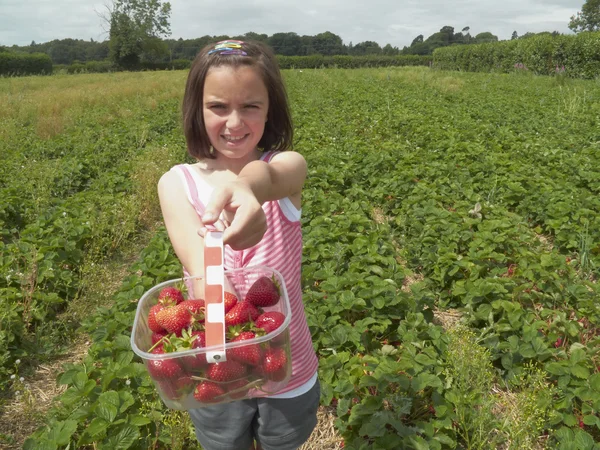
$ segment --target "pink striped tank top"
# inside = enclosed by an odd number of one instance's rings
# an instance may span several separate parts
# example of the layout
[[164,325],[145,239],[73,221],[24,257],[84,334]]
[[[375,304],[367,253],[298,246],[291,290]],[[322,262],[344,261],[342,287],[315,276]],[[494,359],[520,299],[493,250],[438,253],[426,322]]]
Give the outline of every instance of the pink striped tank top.
[[[305,391],[304,386],[317,377],[318,360],[314,351],[302,301],[301,278],[302,236],[299,212],[288,198],[282,200],[266,202],[262,206],[266,216],[268,228],[263,238],[256,246],[240,251],[235,251],[228,246],[224,247],[224,264],[226,270],[259,265],[272,267],[281,273],[285,281],[289,297],[292,315],[289,328],[290,334],[292,361],[292,376],[287,386],[277,395],[298,389]],[[185,180],[189,200],[200,217],[204,214],[205,204],[209,201],[213,189],[195,170],[186,164],[176,166],[171,170],[179,170]],[[275,152],[268,152],[262,155],[261,160],[269,162]],[[187,271],[184,267],[184,275],[189,276]]]

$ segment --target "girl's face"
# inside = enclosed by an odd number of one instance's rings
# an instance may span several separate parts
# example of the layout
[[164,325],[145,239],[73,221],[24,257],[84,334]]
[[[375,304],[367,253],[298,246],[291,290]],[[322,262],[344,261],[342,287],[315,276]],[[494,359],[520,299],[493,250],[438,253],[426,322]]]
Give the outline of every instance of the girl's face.
[[207,133],[210,141],[217,154],[217,158],[224,157],[228,159],[241,160],[247,158],[255,160],[257,145],[263,134],[267,117],[269,102],[268,91],[261,77],[255,68],[244,66],[236,68],[228,66],[210,67],[205,79],[203,98],[203,117]]

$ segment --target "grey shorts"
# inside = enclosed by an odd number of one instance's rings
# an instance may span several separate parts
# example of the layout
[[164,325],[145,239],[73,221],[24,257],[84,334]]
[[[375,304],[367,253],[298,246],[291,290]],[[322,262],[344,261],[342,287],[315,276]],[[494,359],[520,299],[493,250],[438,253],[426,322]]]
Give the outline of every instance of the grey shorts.
[[204,450],[249,450],[255,439],[264,450],[296,450],[309,438],[317,422],[316,414],[320,401],[320,385],[318,379],[314,386],[307,392],[297,397],[288,399],[278,399],[262,398],[245,400],[195,409],[189,411],[196,433],[197,438]]

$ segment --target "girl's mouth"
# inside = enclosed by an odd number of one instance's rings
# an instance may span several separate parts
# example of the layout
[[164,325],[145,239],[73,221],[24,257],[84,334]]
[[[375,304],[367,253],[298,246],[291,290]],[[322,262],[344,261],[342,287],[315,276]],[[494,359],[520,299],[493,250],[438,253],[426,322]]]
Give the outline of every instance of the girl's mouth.
[[245,135],[239,136],[222,135],[223,139],[227,141],[228,142],[234,143],[238,142],[242,140],[248,136],[246,133]]

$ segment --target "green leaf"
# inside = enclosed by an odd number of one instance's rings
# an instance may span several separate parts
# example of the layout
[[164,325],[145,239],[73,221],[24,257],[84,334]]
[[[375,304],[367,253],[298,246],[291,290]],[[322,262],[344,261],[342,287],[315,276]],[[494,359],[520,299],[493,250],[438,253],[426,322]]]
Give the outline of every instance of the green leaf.
[[412,382],[412,386],[415,391],[419,391],[427,387],[438,388],[442,388],[442,382],[439,377],[432,374],[426,373],[420,373],[417,377],[413,378]]
[[376,296],[378,297],[374,297],[371,301],[372,305],[377,309],[381,309],[385,307],[386,303],[386,302],[385,298],[381,296]]
[[583,420],[584,424],[589,426],[596,425],[600,430],[600,418],[594,415],[591,414],[583,416]]
[[582,430],[577,430],[574,441],[575,447],[579,450],[590,450],[594,449],[594,440],[591,435],[586,432]]
[[594,373],[590,378],[589,383],[593,390],[600,393],[600,373]]
[[550,362],[552,363],[548,363],[545,367],[547,372],[554,375],[563,375],[568,373],[568,368],[557,362]]
[[141,426],[146,425],[152,422],[150,419],[144,416],[136,414],[132,414],[128,416],[128,423],[135,426]]
[[585,367],[580,365],[576,365],[572,367],[571,368],[571,374],[575,376],[576,377],[583,379],[587,379],[590,375],[590,370]]
[[53,424],[52,428],[48,434],[48,438],[59,446],[63,446],[69,444],[71,437],[77,429],[77,422],[73,420],[65,420],[67,421],[59,422]]
[[120,404],[119,395],[116,391],[109,391],[102,393],[98,399],[97,405],[95,409],[96,414],[107,421],[112,422],[116,417],[118,412],[118,408]]
[[332,337],[335,344],[340,345],[342,345],[346,343],[348,339],[348,333],[346,329],[343,325],[336,325],[331,332]]
[[91,421],[89,425],[86,429],[85,432],[89,434],[90,436],[95,437],[99,436],[103,437],[105,432],[110,424],[104,418],[96,417]]
[[375,420],[375,414],[371,419],[363,423],[359,431],[359,435],[366,435],[370,437],[378,437],[383,436],[386,432],[385,423],[379,420]]
[[115,432],[118,434],[112,436],[108,439],[103,442],[102,449],[105,450],[125,450],[129,448],[133,445],[135,441],[139,439],[140,435],[138,428],[128,424],[120,426]]
[[88,377],[86,373],[82,371],[81,371],[76,374],[75,375],[72,380],[74,386],[77,390],[81,391],[85,390],[85,386],[88,381]]
[[57,450],[58,448],[55,442],[49,440],[45,438],[28,438],[25,442],[23,446],[23,450]]

